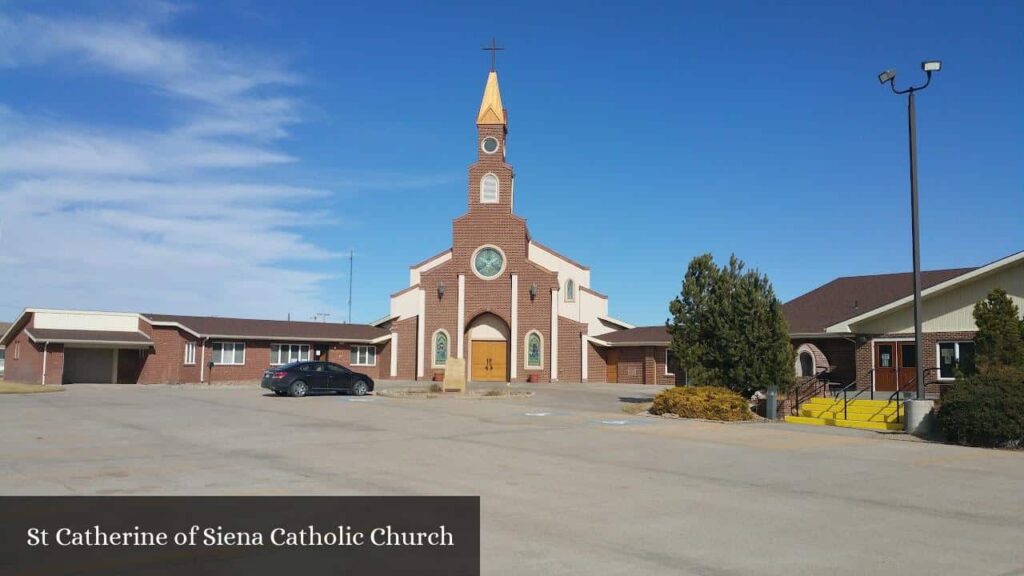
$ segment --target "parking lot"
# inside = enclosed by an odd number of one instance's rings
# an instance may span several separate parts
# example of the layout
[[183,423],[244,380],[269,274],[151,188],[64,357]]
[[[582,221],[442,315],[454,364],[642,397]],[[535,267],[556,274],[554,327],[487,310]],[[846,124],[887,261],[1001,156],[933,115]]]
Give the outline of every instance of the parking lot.
[[256,388],[203,388],[187,386],[69,386],[64,393],[0,396],[0,494],[198,494],[480,495],[482,499],[482,561],[485,574],[940,574],[999,575],[1024,574],[1024,454],[885,438],[873,433],[772,424],[719,424],[630,416],[621,411],[622,402],[652,396],[656,389],[627,385],[535,385],[532,399],[417,399],[329,396],[296,399],[268,396]]

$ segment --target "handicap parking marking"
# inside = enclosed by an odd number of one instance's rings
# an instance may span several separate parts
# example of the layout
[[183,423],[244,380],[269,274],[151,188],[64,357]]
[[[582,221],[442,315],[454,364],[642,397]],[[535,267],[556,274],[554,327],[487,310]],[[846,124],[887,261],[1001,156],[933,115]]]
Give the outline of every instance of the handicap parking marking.
[[601,425],[610,426],[630,426],[651,424],[651,422],[645,420],[631,419],[602,419],[602,420],[595,422]]

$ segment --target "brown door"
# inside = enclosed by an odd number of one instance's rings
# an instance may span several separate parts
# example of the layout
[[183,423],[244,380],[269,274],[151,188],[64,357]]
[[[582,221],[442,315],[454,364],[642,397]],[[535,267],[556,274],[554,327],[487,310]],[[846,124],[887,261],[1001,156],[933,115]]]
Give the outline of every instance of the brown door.
[[607,382],[612,383],[618,383],[618,373],[619,351],[611,348],[608,352],[607,361]]
[[874,374],[875,390],[885,392],[895,391],[897,383],[897,342],[876,342],[874,346]]
[[897,372],[897,379],[900,391],[908,391],[912,388],[916,378],[916,367],[917,363],[916,344],[909,342],[897,342],[897,357],[898,361]]
[[473,341],[471,349],[471,381],[494,381],[503,382],[507,381],[507,346],[505,342],[480,341]]
[[905,391],[911,388],[916,375],[916,364],[917,360],[916,347],[913,342],[891,341],[881,341],[875,343],[875,371],[874,378],[876,391],[884,392]]

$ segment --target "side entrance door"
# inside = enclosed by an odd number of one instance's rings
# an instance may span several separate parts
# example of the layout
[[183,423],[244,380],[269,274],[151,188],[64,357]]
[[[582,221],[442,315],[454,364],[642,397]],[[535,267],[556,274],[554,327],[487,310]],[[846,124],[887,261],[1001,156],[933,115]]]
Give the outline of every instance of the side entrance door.
[[507,381],[507,343],[502,341],[473,341],[471,351],[472,356],[471,365],[471,381],[490,381],[503,382]]
[[876,341],[874,347],[874,374],[875,390],[881,392],[894,392],[898,389],[906,391],[915,378],[917,357],[915,344],[911,342],[897,341]]
[[607,359],[607,383],[618,383],[618,373],[619,351],[615,349],[609,349]]

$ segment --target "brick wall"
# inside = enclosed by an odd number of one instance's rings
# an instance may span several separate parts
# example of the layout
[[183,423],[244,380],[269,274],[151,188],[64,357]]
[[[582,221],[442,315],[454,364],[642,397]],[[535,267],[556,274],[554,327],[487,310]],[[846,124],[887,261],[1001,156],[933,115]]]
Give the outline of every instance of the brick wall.
[[597,347],[592,343],[588,343],[588,382],[607,382],[607,365],[605,353],[606,349]]
[[843,338],[823,338],[821,339],[794,339],[792,342],[794,349],[805,343],[812,344],[820,349],[834,369],[831,375],[831,381],[846,384],[853,382],[859,372],[856,368],[856,344]]
[[398,350],[398,378],[405,380],[412,380],[416,378],[416,354],[417,332],[418,321],[417,317],[411,317],[394,323],[393,329],[398,336],[397,348]]
[[[925,333],[923,337],[924,350],[919,355],[919,359],[925,369],[926,394],[937,396],[941,390],[937,370],[928,370],[937,367],[937,346],[939,342],[966,341],[973,341],[976,332],[971,331],[963,332],[947,332]],[[870,390],[872,385],[872,378],[871,371],[874,365],[873,348],[875,341],[891,338],[912,338],[913,334],[885,334],[881,335],[861,335],[866,341],[857,345],[856,356],[857,389]]]
[[587,333],[587,325],[560,316],[558,330],[558,346],[559,350],[558,369],[558,379],[564,382],[582,382],[582,365],[581,350],[582,342],[581,335]]

